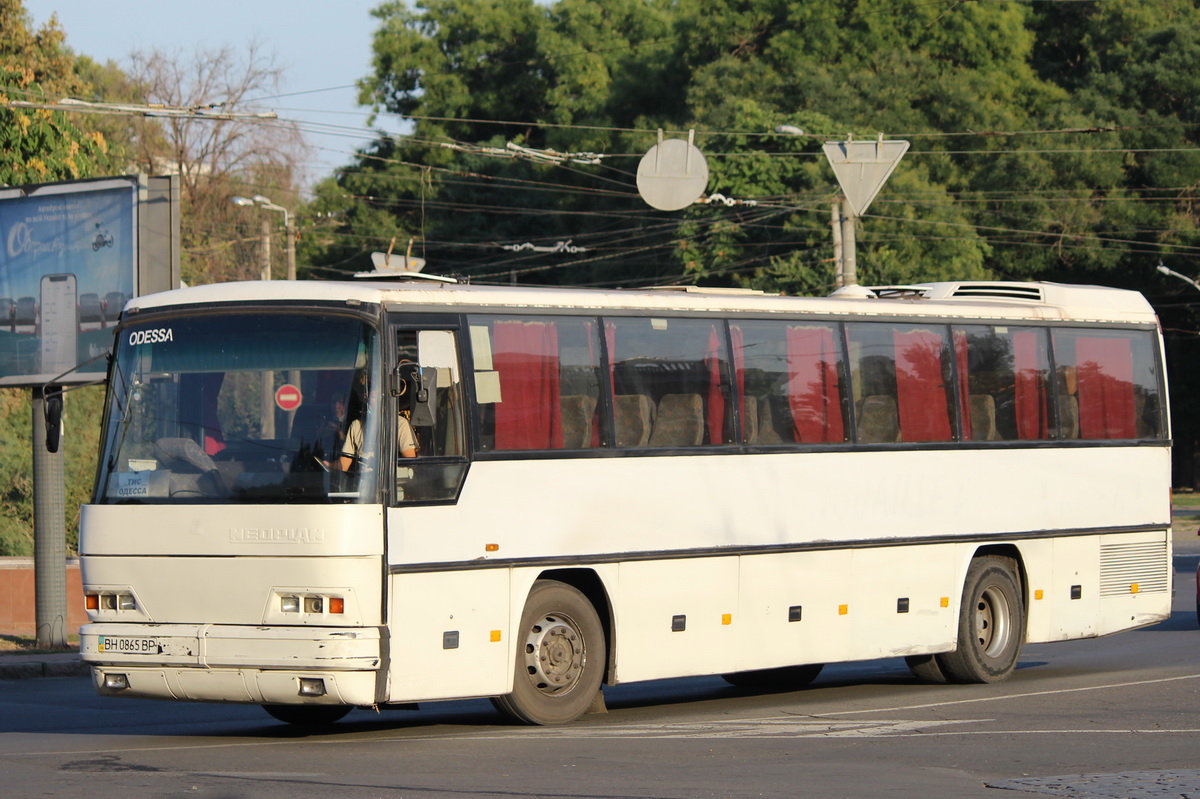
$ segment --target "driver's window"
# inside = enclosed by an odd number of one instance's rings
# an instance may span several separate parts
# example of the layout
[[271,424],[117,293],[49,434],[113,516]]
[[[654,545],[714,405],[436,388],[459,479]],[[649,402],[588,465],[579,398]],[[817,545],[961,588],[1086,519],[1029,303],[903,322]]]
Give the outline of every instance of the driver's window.
[[443,501],[455,498],[465,472],[465,429],[463,421],[463,390],[458,358],[456,332],[449,330],[403,330],[397,332],[397,362],[394,369],[392,394],[395,402],[396,497],[400,501]]

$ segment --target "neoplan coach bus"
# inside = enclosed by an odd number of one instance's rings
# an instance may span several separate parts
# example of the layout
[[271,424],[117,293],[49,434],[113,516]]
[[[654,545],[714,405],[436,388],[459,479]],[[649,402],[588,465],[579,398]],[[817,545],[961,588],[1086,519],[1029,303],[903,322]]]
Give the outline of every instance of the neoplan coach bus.
[[95,500],[83,509],[80,544],[88,619],[80,646],[101,694],[261,704],[279,720],[330,723],[352,708],[485,696],[514,719],[538,725],[571,721],[589,709],[603,685],[689,675],[721,675],[738,685],[801,686],[825,663],[903,656],[919,678],[988,683],[1009,676],[1023,644],[1098,636],[1163,621],[1170,609],[1169,431],[1160,333],[1152,308],[1134,291],[1040,283],[943,283],[870,290],[854,287],[827,298],[793,298],[730,290],[601,291],[406,283],[264,282],[202,286],[133,299],[117,327]]

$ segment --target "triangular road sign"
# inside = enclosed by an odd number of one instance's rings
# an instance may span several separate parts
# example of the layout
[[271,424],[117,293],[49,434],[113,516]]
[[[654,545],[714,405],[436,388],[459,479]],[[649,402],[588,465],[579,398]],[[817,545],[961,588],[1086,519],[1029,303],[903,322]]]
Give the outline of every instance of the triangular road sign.
[[902,140],[867,140],[865,141],[831,142],[824,144],[823,149],[851,208],[857,216],[861,216],[876,196],[909,146],[909,142]]

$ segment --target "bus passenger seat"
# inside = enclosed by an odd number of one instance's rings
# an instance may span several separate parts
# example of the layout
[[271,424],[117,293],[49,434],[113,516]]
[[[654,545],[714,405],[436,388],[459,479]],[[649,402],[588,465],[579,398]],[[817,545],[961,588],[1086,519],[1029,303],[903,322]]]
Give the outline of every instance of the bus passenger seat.
[[1001,440],[996,423],[996,410],[994,397],[989,394],[971,394],[969,398],[969,408],[971,428],[970,440],[988,441]]
[[764,397],[759,406],[759,413],[755,443],[764,444],[783,444],[783,439],[775,424],[772,402],[770,397]]
[[597,403],[597,397],[585,395],[562,395],[560,401],[563,435],[563,448],[568,449],[584,449],[592,446],[593,424]]
[[699,394],[666,394],[660,401],[649,445],[653,447],[685,447],[702,445],[704,438],[704,413],[703,402]]
[[743,434],[742,440],[748,443],[758,443],[758,410],[759,404],[758,397],[751,395],[744,395],[743,399],[741,419]]
[[1077,396],[1065,395],[1059,397],[1058,407],[1059,411],[1059,419],[1060,439],[1078,439],[1080,435],[1079,404]]
[[654,415],[654,404],[648,396],[638,394],[614,395],[614,410],[616,433],[616,446],[621,447],[645,447],[649,441]]
[[863,443],[888,443],[900,441],[900,431],[896,398],[888,395],[870,395],[861,400],[858,416],[858,442]]

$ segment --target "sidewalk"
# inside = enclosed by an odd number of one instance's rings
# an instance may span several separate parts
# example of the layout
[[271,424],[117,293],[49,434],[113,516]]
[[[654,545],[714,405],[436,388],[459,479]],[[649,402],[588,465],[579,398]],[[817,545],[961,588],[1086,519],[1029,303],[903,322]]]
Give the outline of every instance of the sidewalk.
[[65,652],[61,653],[25,655],[0,655],[0,680],[11,680],[48,677],[65,677],[84,676],[89,673],[89,667],[82,661],[78,652]]

